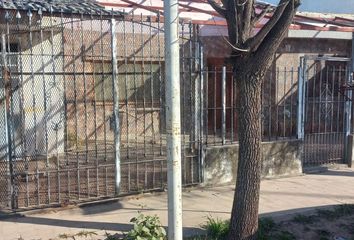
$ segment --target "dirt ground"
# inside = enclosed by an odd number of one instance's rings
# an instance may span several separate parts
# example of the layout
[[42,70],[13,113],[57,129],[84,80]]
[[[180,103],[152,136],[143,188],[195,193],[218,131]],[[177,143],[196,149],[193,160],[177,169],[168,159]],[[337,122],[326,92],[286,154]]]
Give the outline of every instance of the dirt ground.
[[302,213],[296,214],[289,218],[288,219],[274,222],[273,223],[271,217],[262,222],[268,222],[269,232],[264,240],[310,240],[314,239],[319,240],[354,240],[354,205],[339,205],[337,206],[315,209],[310,213],[300,214]]

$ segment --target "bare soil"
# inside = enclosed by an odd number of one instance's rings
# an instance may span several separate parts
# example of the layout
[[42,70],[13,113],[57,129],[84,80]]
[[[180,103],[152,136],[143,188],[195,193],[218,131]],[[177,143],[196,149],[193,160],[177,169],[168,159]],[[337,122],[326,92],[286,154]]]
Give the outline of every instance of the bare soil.
[[265,239],[284,240],[335,240],[354,240],[354,205],[341,205],[328,209],[317,209],[313,214],[298,214],[292,217],[287,220],[281,221],[274,226]]

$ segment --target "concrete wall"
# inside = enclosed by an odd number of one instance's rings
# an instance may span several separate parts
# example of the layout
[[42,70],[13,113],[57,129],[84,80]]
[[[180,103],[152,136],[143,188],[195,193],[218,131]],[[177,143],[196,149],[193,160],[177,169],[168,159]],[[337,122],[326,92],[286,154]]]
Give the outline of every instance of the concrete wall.
[[[262,144],[263,150],[262,178],[269,178],[293,176],[302,174],[301,157],[301,141],[297,140],[288,141],[266,142]],[[215,185],[233,182],[236,180],[238,159],[239,145],[230,145],[226,146],[205,148],[205,159],[204,182],[205,185]]]

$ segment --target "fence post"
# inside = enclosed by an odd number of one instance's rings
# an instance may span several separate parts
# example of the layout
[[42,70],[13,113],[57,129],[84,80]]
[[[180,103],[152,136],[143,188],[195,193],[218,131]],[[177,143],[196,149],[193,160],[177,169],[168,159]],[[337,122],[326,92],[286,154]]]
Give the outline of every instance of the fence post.
[[7,91],[7,85],[9,80],[10,82],[8,68],[6,58],[6,47],[5,34],[2,34],[1,39],[1,44],[2,53],[1,51],[2,59],[2,81],[1,83],[3,99],[5,99],[2,104],[3,104],[5,132],[5,142],[7,170],[7,177],[8,185],[7,194],[9,194],[9,201],[8,205],[13,209],[15,208],[14,190],[12,174],[11,151],[12,153],[11,144],[11,135],[10,133],[11,129],[8,121],[10,100]]
[[[352,167],[352,159],[353,137],[349,137],[352,131],[351,121],[352,121],[351,117],[352,115],[353,93],[351,89],[349,92],[348,90],[348,98],[346,101],[346,123],[345,128],[346,126],[345,132],[346,130],[345,143],[345,158],[347,161],[349,167]],[[348,78],[348,83],[349,85],[353,84],[354,78],[354,33],[352,33],[352,45],[351,62],[349,63]]]
[[302,140],[304,137],[304,93],[304,81],[303,70],[303,66],[300,66],[298,69],[298,99],[297,118],[297,137]]
[[[195,148],[199,149],[199,144],[200,136],[199,138],[200,132],[200,103],[200,98],[201,94],[200,89],[200,80],[201,76],[199,71],[199,74],[198,71],[200,64],[199,59],[200,61],[199,54],[199,45],[195,39],[194,45],[195,43],[194,60],[193,69],[189,69],[192,71],[196,73],[196,77],[194,79],[194,90],[193,88],[194,94],[194,123],[194,134],[193,151]],[[193,31],[193,37],[195,37],[196,31]]]
[[200,75],[200,124],[200,133],[199,131],[200,137],[200,154],[199,152],[200,158],[200,170],[201,168],[200,175],[200,182],[203,183],[204,181],[204,66],[203,51],[203,47],[199,45],[200,63],[199,67]]
[[182,240],[183,236],[182,227],[182,189],[181,166],[181,130],[180,97],[180,81],[179,36],[178,27],[179,23],[178,10],[178,0],[164,0],[165,26],[165,43],[166,49],[165,53],[166,79],[166,116],[167,150],[168,184],[168,239],[173,240]]
[[222,69],[222,144],[225,145],[226,141],[226,66],[223,66]]
[[111,47],[112,53],[112,73],[113,95],[113,110],[114,132],[114,147],[115,169],[115,193],[117,196],[120,192],[121,177],[120,158],[120,132],[119,109],[119,100],[118,81],[117,74],[118,76],[117,55],[117,47],[116,28],[116,20],[112,16],[111,23],[111,39],[112,49]]

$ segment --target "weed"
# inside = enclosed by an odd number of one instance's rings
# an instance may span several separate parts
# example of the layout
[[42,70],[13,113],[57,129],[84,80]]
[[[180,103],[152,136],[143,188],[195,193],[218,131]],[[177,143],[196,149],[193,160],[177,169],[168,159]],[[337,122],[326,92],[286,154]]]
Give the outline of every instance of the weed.
[[348,225],[344,224],[342,224],[338,227],[345,229],[349,234],[354,236],[354,223],[349,223]]
[[276,225],[273,219],[271,218],[261,218],[259,221],[258,235],[258,239],[261,240],[265,240],[269,239],[269,234],[270,236],[271,231],[273,231],[276,226]]
[[318,217],[319,216],[324,218],[327,220],[334,220],[344,216],[348,216],[354,214],[354,205],[349,205],[345,204],[345,205],[336,206],[333,210],[321,210],[323,209],[317,210]]
[[89,237],[91,237],[95,235],[96,235],[98,234],[92,231],[88,231],[82,230],[84,231],[81,231],[75,234],[60,234],[59,237],[61,239],[69,239],[76,240],[79,236],[79,238],[83,238],[83,236],[86,240]]
[[113,235],[109,233],[106,232],[105,234],[106,236],[105,240],[119,240],[120,239],[117,235]]
[[221,240],[226,238],[229,231],[229,229],[230,221],[228,220],[215,219],[209,216],[207,217],[207,221],[205,225],[203,225],[203,228],[207,230],[207,233],[208,239],[213,238],[211,239],[216,239]]
[[337,216],[341,217],[342,216],[349,216],[353,214],[354,214],[354,205],[347,204],[343,204],[345,205],[342,205],[335,207],[334,212],[335,212]]
[[161,225],[159,218],[156,216],[144,216],[143,214],[139,214],[138,217],[133,218],[129,221],[135,224],[132,230],[130,230],[124,239],[127,240],[163,240],[167,239],[165,230]]

